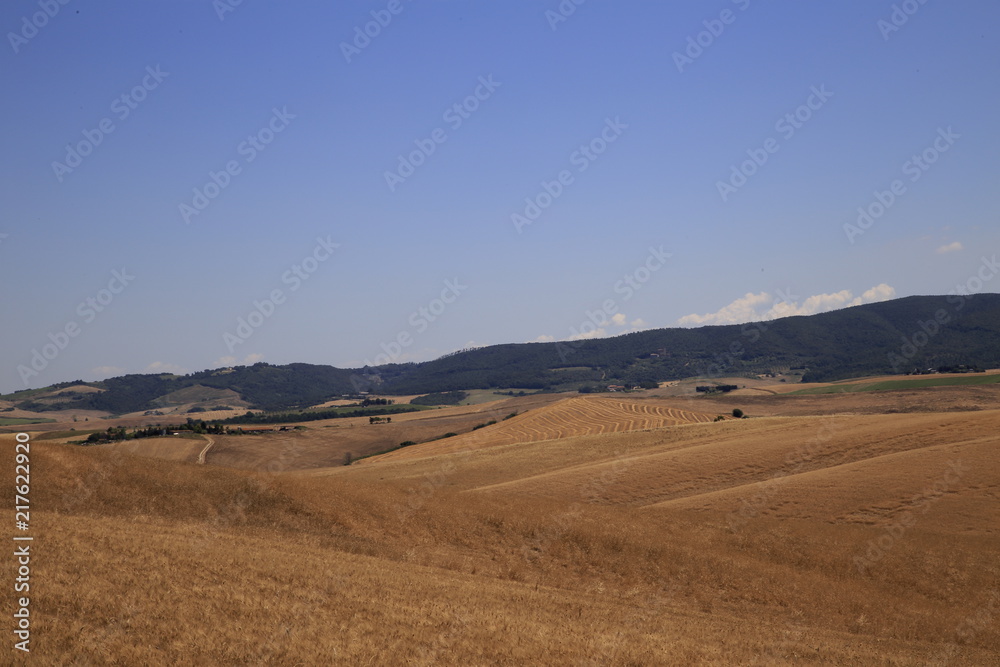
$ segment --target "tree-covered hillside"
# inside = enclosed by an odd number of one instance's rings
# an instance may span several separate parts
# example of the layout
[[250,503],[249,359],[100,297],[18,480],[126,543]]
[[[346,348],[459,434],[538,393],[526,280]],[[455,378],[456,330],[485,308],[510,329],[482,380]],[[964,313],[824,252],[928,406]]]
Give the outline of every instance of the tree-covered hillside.
[[513,387],[551,389],[582,382],[632,384],[700,376],[713,377],[765,372],[774,368],[807,368],[806,381],[825,381],[873,374],[902,373],[918,368],[965,364],[993,367],[1000,366],[1000,295],[989,294],[972,297],[912,297],[809,316],[790,317],[767,322],[685,329],[657,329],[610,338],[571,342],[498,345],[453,355],[429,362],[378,370],[382,389],[402,393],[472,388]]
[[[24,409],[41,411],[67,408],[100,410],[118,414],[149,410],[159,407],[154,401],[158,398],[187,387],[202,386],[236,391],[251,407],[269,410],[277,410],[314,405],[330,397],[357,392],[351,382],[352,372],[330,366],[298,363],[281,366],[259,363],[254,365],[204,371],[184,376],[133,374],[84,384],[104,390],[98,393],[78,393],[67,396],[69,400],[57,403],[43,402],[32,397],[17,404]],[[15,393],[7,398],[15,400],[19,397]]]
[[[251,407],[272,410],[306,407],[334,397],[368,391],[392,394],[447,392],[471,389],[508,389],[564,390],[603,384],[640,385],[689,377],[721,377],[746,375],[784,368],[805,369],[804,381],[826,381],[866,375],[900,373],[932,367],[966,365],[1000,368],[1000,294],[970,296],[917,296],[814,315],[739,325],[643,331],[611,338],[569,342],[496,345],[447,355],[434,361],[350,369],[300,363],[278,366],[262,363],[185,375],[129,375],[86,384],[105,390],[97,393],[68,393],[57,402],[37,397],[45,393],[35,389],[4,397],[23,409],[89,408],[118,414],[153,409],[155,400],[182,388],[198,386],[236,391]],[[73,383],[62,383],[51,388],[68,387]]]

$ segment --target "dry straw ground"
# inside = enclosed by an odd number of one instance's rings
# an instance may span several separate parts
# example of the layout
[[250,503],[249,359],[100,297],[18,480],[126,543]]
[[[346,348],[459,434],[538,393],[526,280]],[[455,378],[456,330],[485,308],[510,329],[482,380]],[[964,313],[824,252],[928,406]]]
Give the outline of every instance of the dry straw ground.
[[[963,402],[987,399],[926,394],[925,411],[889,414],[848,414],[843,397],[807,397],[790,405],[821,405],[814,415],[705,422],[725,405],[722,401],[630,400],[625,397],[525,406],[521,416],[450,439],[346,467],[314,467],[350,428],[309,429],[282,473],[149,458],[113,448],[36,441],[32,448],[34,661],[43,664],[1000,665],[1000,409],[952,410]],[[412,426],[430,433],[471,425],[496,408],[475,406],[412,416]],[[778,396],[757,414],[802,410],[790,407]],[[13,464],[4,468],[3,484],[12,485]],[[11,436],[1,436],[5,452],[14,450]]]

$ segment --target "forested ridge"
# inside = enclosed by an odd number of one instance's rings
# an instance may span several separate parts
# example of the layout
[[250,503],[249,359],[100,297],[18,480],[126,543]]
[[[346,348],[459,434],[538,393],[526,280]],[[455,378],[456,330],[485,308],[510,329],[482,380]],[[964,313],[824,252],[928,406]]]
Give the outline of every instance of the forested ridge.
[[3,397],[22,409],[37,410],[73,408],[102,410],[117,414],[154,409],[157,399],[181,389],[197,386],[235,391],[250,407],[274,411],[308,407],[341,395],[361,396],[363,392],[398,395],[478,389],[525,389],[556,391],[617,384],[633,386],[691,377],[715,378],[743,376],[794,368],[804,372],[803,381],[829,381],[866,375],[900,373],[931,367],[966,365],[984,368],[1000,367],[1000,294],[982,294],[973,296],[915,296],[818,314],[736,325],[648,330],[610,338],[548,343],[501,344],[450,354],[433,361],[351,369],[301,363],[277,366],[265,363],[204,371],[187,375],[128,375],[97,382],[64,382],[46,389],[53,390],[85,384],[105,391],[83,393],[66,389],[58,402],[35,400],[44,391],[30,390]]

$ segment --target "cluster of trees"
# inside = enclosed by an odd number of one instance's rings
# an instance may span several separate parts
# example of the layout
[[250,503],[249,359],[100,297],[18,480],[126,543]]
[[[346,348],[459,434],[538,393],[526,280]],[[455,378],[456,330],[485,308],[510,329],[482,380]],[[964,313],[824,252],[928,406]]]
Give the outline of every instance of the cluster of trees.
[[363,407],[374,406],[380,406],[391,405],[394,403],[394,399],[380,398],[366,398],[361,401],[360,405]]
[[447,392],[438,392],[432,393],[412,399],[410,404],[431,406],[446,405],[457,405],[468,397],[468,393],[464,391],[449,391]]
[[123,427],[110,427],[105,430],[92,433],[87,437],[86,442],[91,444],[115,442],[136,439],[165,436],[171,433],[185,431],[200,434],[226,434],[234,432],[220,424],[197,421],[189,419],[186,424],[174,425],[153,425],[136,428],[130,431]]
[[722,384],[717,384],[715,385],[706,385],[696,386],[696,392],[705,393],[725,393],[739,389],[738,385]]
[[[125,427],[109,427],[105,432],[100,431],[92,433],[87,437],[86,442],[91,443],[109,442],[122,441],[136,437],[134,434],[127,434]],[[161,429],[157,429],[156,435],[164,435]],[[150,435],[143,435],[137,437],[153,437]]]
[[288,423],[354,417],[378,416],[416,411],[422,408],[409,405],[391,405],[385,406],[353,409],[347,408],[337,408],[292,412],[254,413],[249,411],[243,415],[223,420],[217,423],[226,424],[265,424]]

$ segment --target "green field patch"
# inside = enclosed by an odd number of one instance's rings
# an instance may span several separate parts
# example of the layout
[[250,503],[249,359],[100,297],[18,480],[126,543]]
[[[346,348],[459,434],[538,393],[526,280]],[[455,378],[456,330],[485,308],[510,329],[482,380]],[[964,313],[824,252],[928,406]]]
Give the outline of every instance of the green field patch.
[[522,389],[517,388],[504,390],[484,389],[465,390],[468,396],[458,404],[464,406],[481,404],[510,398],[513,396],[524,396],[539,393],[534,389]]
[[41,418],[0,418],[0,426],[24,425],[31,424],[35,424],[52,423],[56,421],[55,419]]
[[[403,413],[431,409],[431,406],[404,404],[394,404],[387,406],[369,406],[365,407],[349,406],[337,406],[326,408],[310,408],[297,413],[285,413],[289,414],[300,414],[309,416],[311,420],[317,419],[311,415],[318,413],[330,413],[336,417],[345,416],[349,417],[362,416],[375,416],[379,415]],[[271,413],[260,413],[265,415]]]
[[804,389],[784,394],[785,396],[829,394],[880,391],[887,391],[911,389],[926,387],[980,385],[996,384],[1000,383],[1000,374],[985,375],[977,374],[972,376],[960,377],[931,377],[916,379],[891,380],[871,383],[851,384],[844,384]]
[[177,390],[155,399],[151,403],[158,408],[169,407],[191,403],[208,402],[217,402],[225,404],[242,403],[239,394],[231,389],[221,389],[198,384]]
[[36,440],[52,440],[73,437],[85,437],[94,432],[103,432],[100,430],[70,430],[68,431],[50,431],[40,434],[33,439]]
[[8,394],[0,394],[0,400],[16,402],[27,400],[31,398],[51,391],[51,387],[43,387],[43,388],[19,390]]
[[440,392],[436,392],[414,398],[410,400],[410,405],[429,406],[457,405],[468,397],[467,392],[456,390],[457,391]]

